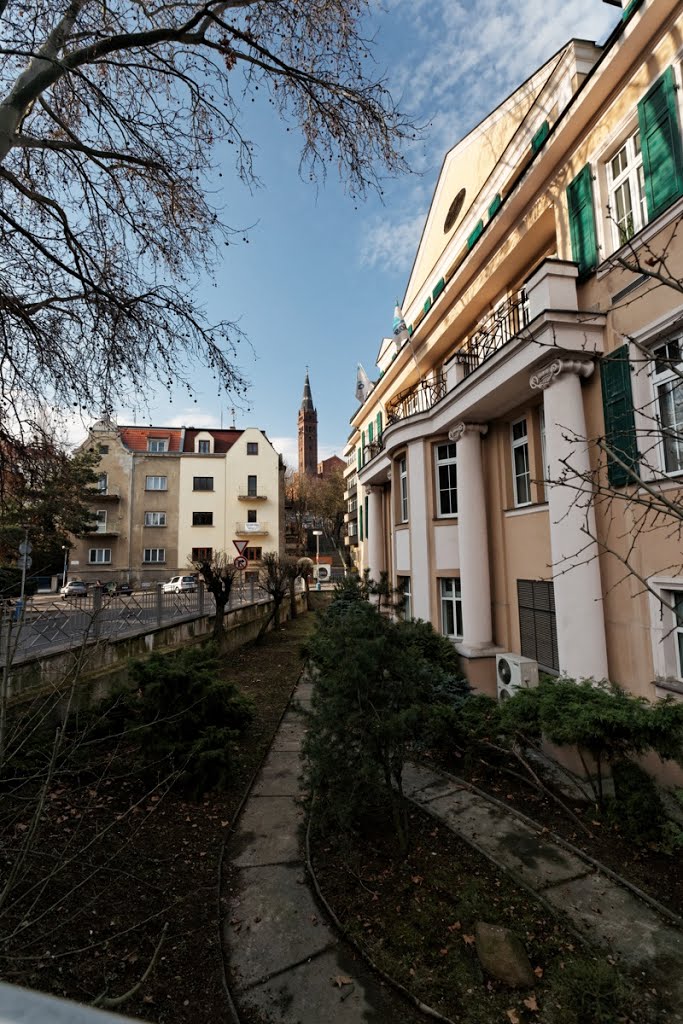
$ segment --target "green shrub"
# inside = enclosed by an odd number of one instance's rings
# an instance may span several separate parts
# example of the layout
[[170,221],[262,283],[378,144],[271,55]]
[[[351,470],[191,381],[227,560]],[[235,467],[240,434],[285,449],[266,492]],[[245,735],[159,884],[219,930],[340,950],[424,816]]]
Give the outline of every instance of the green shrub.
[[175,654],[153,654],[148,660],[132,662],[130,669],[131,680],[137,685],[137,692],[118,692],[96,710],[100,731],[105,729],[114,734],[133,727],[145,759],[157,773],[179,771],[178,783],[194,797],[209,790],[226,788],[230,784],[239,755],[239,740],[253,716],[253,706],[233,685],[220,677],[222,666],[215,648],[208,646],[187,648]]
[[622,834],[637,844],[658,843],[662,840],[666,819],[664,807],[654,780],[634,762],[622,761],[613,765],[612,772],[615,794],[614,798],[609,805],[609,816],[618,827]]

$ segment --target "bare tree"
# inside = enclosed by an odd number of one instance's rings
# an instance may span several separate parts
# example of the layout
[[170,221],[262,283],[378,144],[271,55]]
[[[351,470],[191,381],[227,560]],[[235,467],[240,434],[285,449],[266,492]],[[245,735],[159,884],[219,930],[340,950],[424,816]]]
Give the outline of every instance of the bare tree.
[[285,122],[293,122],[302,132],[301,174],[319,182],[333,166],[355,196],[379,185],[379,173],[402,171],[401,143],[415,130],[396,108],[381,77],[372,78],[371,45],[361,31],[370,0],[211,0],[141,4],[136,0],[64,0],[23,4],[0,1],[0,436],[16,436],[33,421],[41,404],[89,410],[111,409],[123,385],[139,394],[154,379],[169,387],[180,382],[192,388],[188,357],[204,361],[222,386],[240,394],[246,384],[234,361],[240,330],[231,322],[209,323],[193,295],[196,281],[215,267],[220,245],[233,237],[207,195],[215,168],[211,158],[219,141],[233,147],[236,173],[248,186],[256,183],[252,145],[241,129],[241,104],[264,94]]
[[225,610],[229,603],[234,583],[240,572],[233,564],[233,558],[224,551],[215,551],[212,556],[211,560],[202,560],[194,562],[194,568],[201,576],[209,592],[213,595],[216,606],[216,613],[214,621],[213,636],[216,641],[220,642],[224,634],[224,622]]
[[280,609],[290,589],[290,582],[293,572],[296,574],[296,561],[288,556],[280,557],[274,552],[266,552],[263,556],[260,574],[260,586],[268,594],[272,601],[272,608],[270,613],[263,622],[258,635],[258,639],[264,636],[270,624],[274,622],[274,628],[278,628],[280,623]]

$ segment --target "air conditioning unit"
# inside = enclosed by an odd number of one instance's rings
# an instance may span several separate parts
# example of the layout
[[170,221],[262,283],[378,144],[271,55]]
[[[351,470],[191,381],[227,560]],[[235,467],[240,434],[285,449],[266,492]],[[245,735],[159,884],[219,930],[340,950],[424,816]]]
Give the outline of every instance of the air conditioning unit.
[[538,686],[538,664],[535,660],[516,654],[507,652],[496,655],[496,672],[498,700],[503,701],[514,695],[520,689]]

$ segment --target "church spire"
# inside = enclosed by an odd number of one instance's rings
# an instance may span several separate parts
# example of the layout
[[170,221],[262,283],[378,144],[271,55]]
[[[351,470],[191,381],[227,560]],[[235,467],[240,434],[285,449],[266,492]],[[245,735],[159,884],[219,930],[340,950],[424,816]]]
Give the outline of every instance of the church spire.
[[308,367],[307,369],[305,379],[302,402],[300,407],[302,412],[307,412],[316,411],[313,403],[308,371]]

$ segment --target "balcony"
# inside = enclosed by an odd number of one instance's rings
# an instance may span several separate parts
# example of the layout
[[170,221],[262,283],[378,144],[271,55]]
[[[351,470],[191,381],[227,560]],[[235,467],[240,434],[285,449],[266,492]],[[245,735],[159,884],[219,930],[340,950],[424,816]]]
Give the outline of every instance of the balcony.
[[237,496],[239,501],[265,501],[269,499],[267,495],[254,492],[248,488],[244,487],[239,487],[238,489]]
[[454,354],[453,363],[462,368],[459,375],[460,379],[470,375],[489,358],[522,332],[529,322],[529,307],[526,293],[522,291],[502,304],[480,322],[461,348]]
[[98,489],[88,490],[88,500],[93,502],[100,501],[111,502],[120,500],[120,494],[117,489],[108,488],[106,489]]
[[269,526],[267,522],[257,522],[255,523],[242,521],[235,524],[235,532],[237,536],[243,536],[264,535],[269,533]]
[[[435,379],[422,382],[400,393],[387,408],[388,425],[416,414],[428,411],[446,395],[446,383],[444,378],[440,376]],[[381,451],[383,446],[383,438],[365,447],[370,450],[374,446],[381,445],[371,454],[372,458]]]

